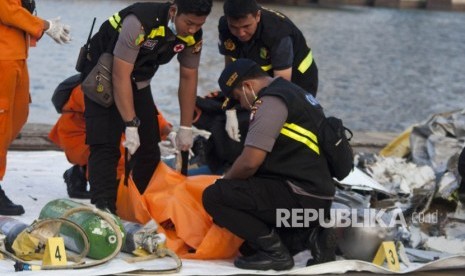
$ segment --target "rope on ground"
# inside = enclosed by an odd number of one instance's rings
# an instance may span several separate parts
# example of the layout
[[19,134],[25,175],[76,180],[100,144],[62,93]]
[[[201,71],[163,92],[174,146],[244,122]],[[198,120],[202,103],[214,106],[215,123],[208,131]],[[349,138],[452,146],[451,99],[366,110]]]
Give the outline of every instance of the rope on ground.
[[[71,257],[79,262],[65,265],[39,265],[31,263],[21,259],[9,252],[2,246],[0,248],[1,252],[13,260],[22,264],[25,264],[31,267],[35,267],[36,269],[47,270],[77,269],[88,268],[102,264],[114,258],[120,251],[123,245],[123,240],[121,230],[115,222],[113,218],[109,213],[99,210],[100,209],[85,206],[73,208],[64,213],[61,218],[54,218],[35,221],[28,229],[31,228],[30,232],[41,227],[46,224],[52,223],[67,224],[75,229],[83,237],[84,243],[84,250],[76,257]],[[77,212],[90,212],[99,216],[106,222],[108,223],[115,233],[117,242],[114,252],[105,258],[104,259],[87,263],[81,261],[88,253],[90,249],[89,238],[81,227],[77,224],[69,220],[68,217]]]
[[145,256],[126,258],[125,261],[129,263],[141,262],[155,259],[167,256],[173,258],[176,263],[176,267],[172,268],[162,269],[144,269],[123,273],[117,275],[151,275],[171,273],[175,273],[179,272],[182,266],[182,262],[180,258],[171,250],[167,248],[160,248],[153,254]]

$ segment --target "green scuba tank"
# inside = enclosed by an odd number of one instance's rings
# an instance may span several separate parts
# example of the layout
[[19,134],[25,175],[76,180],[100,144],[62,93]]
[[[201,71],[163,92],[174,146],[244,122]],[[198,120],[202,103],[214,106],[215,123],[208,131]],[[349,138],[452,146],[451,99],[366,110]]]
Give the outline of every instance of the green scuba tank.
[[[86,256],[95,259],[100,260],[105,258],[112,254],[117,248],[117,237],[114,231],[108,223],[101,217],[91,212],[77,212],[67,218],[79,225],[84,231],[88,237],[90,246],[89,254]],[[81,207],[86,205],[67,199],[57,199],[46,204],[42,209],[39,216],[40,219],[61,217],[68,211],[74,208]],[[69,226],[63,225],[60,230],[60,235],[64,238],[66,248],[76,252],[82,252],[84,246],[84,242],[80,234]],[[124,245],[126,234],[120,219],[116,215],[111,215],[120,229]]]

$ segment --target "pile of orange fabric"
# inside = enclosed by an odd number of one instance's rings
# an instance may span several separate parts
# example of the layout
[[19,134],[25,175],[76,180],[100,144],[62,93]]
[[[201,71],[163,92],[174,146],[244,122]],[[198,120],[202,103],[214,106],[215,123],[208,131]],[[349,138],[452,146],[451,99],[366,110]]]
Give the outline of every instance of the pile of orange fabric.
[[117,205],[118,215],[123,219],[138,222],[144,224],[152,218],[160,224],[159,232],[166,234],[168,247],[181,257],[195,259],[223,259],[230,258],[236,255],[242,240],[224,228],[217,226],[203,208],[202,201],[202,194],[205,188],[212,184],[220,176],[204,175],[187,177],[170,168],[165,163],[160,162],[145,193],[141,196],[131,178],[125,186],[123,178],[120,183],[118,192]]

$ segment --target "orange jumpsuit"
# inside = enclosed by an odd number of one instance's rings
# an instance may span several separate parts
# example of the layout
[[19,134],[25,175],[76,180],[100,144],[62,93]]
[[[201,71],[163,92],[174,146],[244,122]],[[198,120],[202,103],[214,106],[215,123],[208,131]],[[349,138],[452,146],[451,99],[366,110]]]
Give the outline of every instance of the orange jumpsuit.
[[5,176],[7,150],[26,122],[28,116],[30,99],[29,88],[29,78],[26,60],[30,41],[39,39],[42,36],[44,27],[44,20],[30,14],[26,9],[22,8],[20,0],[1,0],[0,3],[0,181]]
[[[77,85],[72,91],[69,99],[62,109],[62,114],[48,135],[51,141],[61,148],[65,153],[66,157],[71,164],[76,164],[82,166],[87,165],[87,161],[90,153],[89,147],[85,142],[86,131],[84,113],[85,108],[84,99],[84,95],[81,89],[81,85]],[[165,140],[172,126],[163,116],[160,111],[158,117],[161,140]],[[124,149],[121,147],[122,152],[120,162],[119,160],[117,175],[119,176],[124,173]]]

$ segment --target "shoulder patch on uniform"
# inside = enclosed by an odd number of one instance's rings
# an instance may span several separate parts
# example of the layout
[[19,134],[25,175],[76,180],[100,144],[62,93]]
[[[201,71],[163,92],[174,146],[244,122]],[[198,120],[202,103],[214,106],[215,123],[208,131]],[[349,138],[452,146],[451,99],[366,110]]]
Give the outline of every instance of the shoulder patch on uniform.
[[177,44],[173,47],[173,51],[177,53],[178,53],[184,50],[185,46],[184,44]]
[[229,51],[234,51],[236,47],[235,43],[230,39],[227,39],[224,43],[225,49]]
[[139,34],[135,41],[135,45],[139,46],[140,45],[144,42],[145,38],[145,35],[143,34]]
[[310,94],[306,94],[305,96],[307,101],[312,105],[314,106],[318,106],[319,104],[318,100]]
[[268,57],[268,53],[269,53],[267,49],[268,48],[262,47],[260,49],[260,58],[265,59],[269,58]]
[[203,40],[200,40],[200,41],[196,43],[193,47],[192,52],[193,54],[197,54],[198,53],[202,50]]

